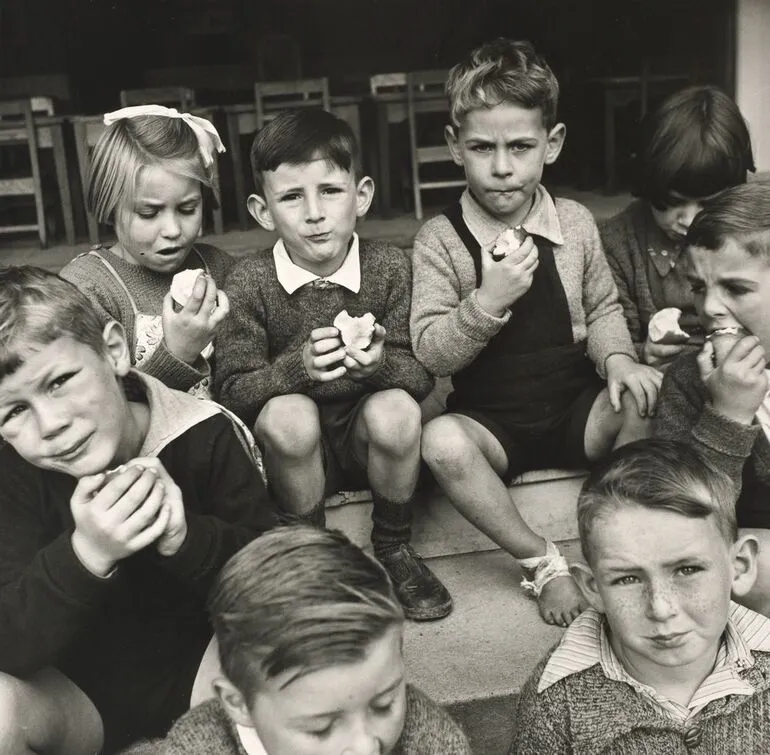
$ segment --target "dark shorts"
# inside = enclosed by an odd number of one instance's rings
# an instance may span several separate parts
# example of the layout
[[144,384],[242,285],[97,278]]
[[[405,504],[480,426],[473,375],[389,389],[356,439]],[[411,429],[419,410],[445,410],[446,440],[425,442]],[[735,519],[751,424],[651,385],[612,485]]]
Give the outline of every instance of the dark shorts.
[[366,460],[358,459],[355,453],[354,440],[354,432],[363,407],[370,393],[352,402],[343,402],[319,405],[322,443],[326,476],[325,495],[330,495],[341,490],[354,490],[369,488],[366,464]]
[[586,386],[573,402],[559,416],[550,418],[542,427],[525,426],[518,424],[505,412],[481,412],[469,410],[454,409],[450,413],[469,417],[487,429],[500,442],[508,461],[508,467],[502,479],[507,485],[517,476],[526,471],[540,469],[557,468],[577,469],[586,467],[588,463],[585,453],[585,430],[591,409],[598,395],[605,388],[605,384],[597,375]]

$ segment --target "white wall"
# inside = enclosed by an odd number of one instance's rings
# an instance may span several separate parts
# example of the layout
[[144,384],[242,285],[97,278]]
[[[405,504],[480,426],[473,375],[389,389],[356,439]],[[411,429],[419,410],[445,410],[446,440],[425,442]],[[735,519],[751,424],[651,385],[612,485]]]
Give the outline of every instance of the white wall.
[[770,175],[770,0],[737,0],[736,38],[736,100],[749,125],[754,149],[757,172]]

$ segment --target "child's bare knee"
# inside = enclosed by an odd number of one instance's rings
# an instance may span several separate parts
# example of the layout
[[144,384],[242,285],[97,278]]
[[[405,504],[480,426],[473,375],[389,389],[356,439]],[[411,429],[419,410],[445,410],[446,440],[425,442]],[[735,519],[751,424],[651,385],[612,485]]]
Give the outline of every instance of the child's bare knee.
[[0,673],[0,755],[15,755],[32,751],[33,742],[29,740],[30,728],[28,718],[30,712],[24,702],[23,687],[24,682],[4,673]]
[[307,455],[320,441],[320,425],[318,407],[309,397],[299,394],[276,397],[268,401],[260,412],[255,425],[255,433],[258,440],[269,447],[273,452],[295,456]]
[[422,457],[432,470],[440,469],[453,470],[463,467],[469,458],[469,453],[476,448],[472,439],[461,425],[454,417],[444,416],[433,420],[424,427],[422,433]]
[[378,392],[368,399],[362,411],[362,418],[365,423],[370,443],[381,447],[404,448],[419,443],[421,428],[421,414],[419,404],[405,391],[397,389]]

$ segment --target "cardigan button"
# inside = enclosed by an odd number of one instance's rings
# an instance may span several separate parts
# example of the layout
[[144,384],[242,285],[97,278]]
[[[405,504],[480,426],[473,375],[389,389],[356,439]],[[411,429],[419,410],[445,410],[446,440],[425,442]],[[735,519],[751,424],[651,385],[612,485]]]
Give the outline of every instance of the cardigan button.
[[689,751],[696,748],[700,745],[702,738],[702,729],[698,726],[692,726],[685,732],[684,739],[685,745]]

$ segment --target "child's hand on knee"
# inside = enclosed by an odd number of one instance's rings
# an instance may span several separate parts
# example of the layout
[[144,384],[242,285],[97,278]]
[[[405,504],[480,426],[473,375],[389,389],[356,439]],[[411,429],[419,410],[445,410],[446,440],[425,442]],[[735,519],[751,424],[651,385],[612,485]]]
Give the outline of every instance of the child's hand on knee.
[[209,276],[201,273],[196,281],[191,296],[179,311],[175,310],[173,297],[170,291],[166,296],[163,303],[162,323],[166,348],[179,359],[188,364],[192,364],[199,358],[202,351],[211,343],[219,326],[229,313],[229,300],[224,291],[218,290],[215,281]]
[[531,237],[527,237],[518,248],[499,260],[495,260],[492,255],[496,242],[483,248],[481,252],[482,282],[477,292],[478,303],[485,311],[494,316],[502,317],[507,309],[529,290],[532,284],[534,273],[539,263],[538,251]]
[[727,418],[745,425],[750,425],[768,390],[768,379],[765,371],[766,363],[765,351],[755,336],[746,336],[737,341],[719,365],[714,366],[714,344],[707,340],[697,358],[700,376],[709,394],[714,411]]
[[163,556],[172,556],[180,549],[186,538],[188,532],[182,493],[178,486],[157,457],[137,457],[126,464],[127,469],[134,466],[153,470],[163,484],[164,495],[163,500],[163,507],[168,510],[168,521],[165,529],[155,543],[158,553]]
[[338,329],[332,326],[313,329],[303,347],[302,356],[305,369],[310,378],[319,382],[328,382],[344,376],[347,370],[343,363],[346,353]]
[[156,470],[135,466],[123,470],[109,479],[103,474],[83,477],[79,480],[70,502],[75,528],[71,541],[73,549],[84,567],[99,577],[107,577],[118,562],[155,542],[167,530],[172,512],[164,504],[165,484]]
[[620,412],[622,408],[621,394],[627,389],[633,397],[640,417],[650,416],[654,413],[658,394],[662,381],[662,373],[655,368],[638,363],[626,354],[612,354],[606,361],[607,382],[610,402],[615,412]]
[[370,345],[364,350],[351,347],[345,347],[346,354],[343,363],[349,377],[355,380],[363,380],[368,378],[380,367],[384,354],[384,348],[386,332],[385,328],[377,323],[374,327],[374,333]]

